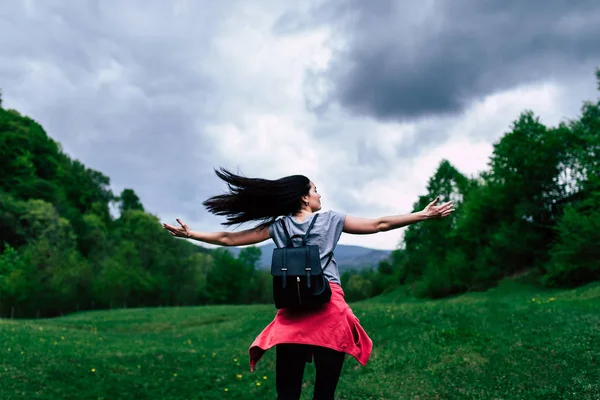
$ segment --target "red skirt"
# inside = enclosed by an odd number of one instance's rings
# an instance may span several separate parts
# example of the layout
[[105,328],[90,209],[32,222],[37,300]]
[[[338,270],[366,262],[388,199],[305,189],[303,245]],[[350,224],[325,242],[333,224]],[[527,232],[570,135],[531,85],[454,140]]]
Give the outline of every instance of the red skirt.
[[[359,321],[345,301],[343,291],[340,285],[334,283],[330,283],[332,294],[330,302],[317,310],[304,312],[291,312],[286,309],[279,309],[274,319],[256,338],[249,349],[250,363],[250,370],[254,371],[255,365],[267,350],[276,345],[286,343],[311,345],[325,347],[352,355],[361,365],[366,365],[372,350],[372,341],[361,326]],[[312,355],[309,356],[308,362],[312,361]]]

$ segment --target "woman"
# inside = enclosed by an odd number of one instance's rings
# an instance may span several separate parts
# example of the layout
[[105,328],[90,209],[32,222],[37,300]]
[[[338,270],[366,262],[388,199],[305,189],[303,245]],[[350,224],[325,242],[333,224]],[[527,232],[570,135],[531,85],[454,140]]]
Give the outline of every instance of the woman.
[[[273,321],[256,337],[249,349],[251,371],[266,350],[276,347],[276,387],[279,399],[300,399],[305,363],[314,357],[316,372],[314,399],[333,399],[346,353],[351,354],[362,366],[368,362],[372,347],[372,342],[345,301],[340,281],[340,276],[335,257],[329,257],[343,232],[353,234],[370,234],[395,229],[424,220],[447,217],[453,210],[452,201],[436,206],[437,198],[423,210],[409,214],[370,219],[352,217],[333,211],[320,213],[307,242],[318,245],[322,266],[332,289],[332,299],[319,309],[305,312],[291,312],[285,309],[279,309]],[[187,238],[222,246],[238,246],[255,244],[271,238],[279,248],[285,246],[285,233],[277,217],[282,217],[290,236],[305,233],[316,212],[321,209],[321,197],[313,183],[305,176],[295,175],[273,180],[243,177],[222,169],[216,174],[228,184],[229,193],[212,197],[203,203],[211,213],[228,217],[224,225],[235,225],[252,221],[258,224],[253,228],[235,232],[195,232],[177,218],[178,226],[162,224],[173,236]]]

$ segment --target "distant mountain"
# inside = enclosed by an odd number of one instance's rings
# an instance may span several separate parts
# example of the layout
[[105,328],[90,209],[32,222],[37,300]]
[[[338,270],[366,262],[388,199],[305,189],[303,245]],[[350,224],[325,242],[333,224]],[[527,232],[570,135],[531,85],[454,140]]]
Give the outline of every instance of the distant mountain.
[[[359,246],[345,245],[337,244],[334,254],[339,267],[340,271],[362,269],[371,267],[375,268],[381,260],[387,259],[392,252],[388,250],[382,250],[367,248]],[[275,246],[273,242],[266,245],[258,246],[262,253],[260,264],[261,268],[270,269],[272,253]],[[242,248],[237,247],[229,247],[228,249],[236,258]]]

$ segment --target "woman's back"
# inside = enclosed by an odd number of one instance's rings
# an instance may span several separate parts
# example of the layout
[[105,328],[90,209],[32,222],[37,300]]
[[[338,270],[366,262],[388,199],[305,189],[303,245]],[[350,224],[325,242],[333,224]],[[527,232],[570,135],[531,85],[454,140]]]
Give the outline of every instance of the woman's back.
[[[328,262],[330,254],[334,251],[341,236],[344,224],[345,214],[334,211],[327,211],[320,214],[307,239],[307,244],[314,245],[318,245],[321,263],[323,269]],[[304,235],[316,214],[313,214],[301,222],[296,219],[292,216],[286,216],[278,219],[269,226],[270,236],[277,247],[285,247],[287,239],[281,221],[283,220],[290,236],[299,235]],[[340,276],[338,266],[334,255],[324,271],[325,276],[330,282],[341,284]],[[293,242],[296,247],[301,244],[301,238],[295,238]]]

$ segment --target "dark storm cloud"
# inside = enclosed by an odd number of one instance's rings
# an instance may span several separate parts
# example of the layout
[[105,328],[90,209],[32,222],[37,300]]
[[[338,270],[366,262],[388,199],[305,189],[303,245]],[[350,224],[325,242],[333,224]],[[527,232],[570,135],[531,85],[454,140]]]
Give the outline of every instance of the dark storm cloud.
[[[475,100],[496,92],[533,82],[568,79],[574,75],[593,74],[594,67],[600,64],[600,2],[594,0],[576,1],[436,1],[410,2],[342,0],[326,3],[314,11],[313,18],[335,25],[347,44],[344,50],[336,53],[325,77],[333,87],[325,103],[338,102],[355,114],[372,116],[382,120],[406,120],[433,115],[446,115],[458,112]],[[285,28],[302,27],[306,16],[295,21],[288,15],[276,25],[278,31],[285,32]]]
[[215,83],[203,73],[209,62],[201,57],[209,52],[213,30],[224,9],[204,4],[200,7],[193,4],[176,15],[172,2],[129,2],[117,4],[113,2],[13,2],[0,0],[0,86],[4,94],[4,106],[14,108],[40,122],[51,137],[61,143],[67,154],[110,177],[112,186],[117,192],[126,187],[134,188],[149,212],[179,213],[199,219],[202,214],[202,200],[215,192],[216,181],[212,169],[215,159],[211,154],[214,145],[203,137],[199,121],[205,123],[216,117],[213,102],[221,96]]

